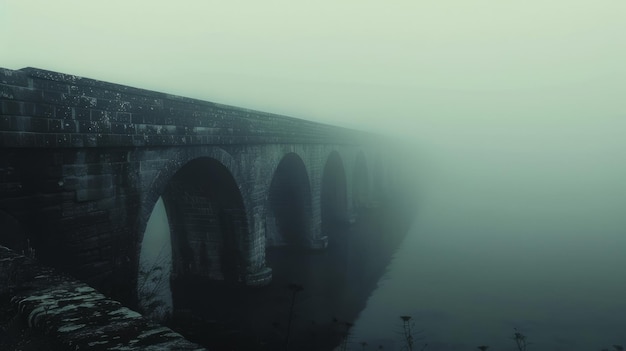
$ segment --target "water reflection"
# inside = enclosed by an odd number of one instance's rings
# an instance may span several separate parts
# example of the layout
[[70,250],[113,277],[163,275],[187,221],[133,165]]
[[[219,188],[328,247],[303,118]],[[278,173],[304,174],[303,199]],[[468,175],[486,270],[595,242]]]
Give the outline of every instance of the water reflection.
[[[205,345],[212,350],[242,349],[249,350],[273,350],[287,348],[293,350],[331,350],[337,346],[350,329],[384,271],[407,230],[406,219],[402,222],[395,212],[375,209],[362,213],[355,225],[335,224],[329,235],[329,245],[327,249],[314,251],[284,246],[269,248],[267,252],[267,265],[273,268],[273,282],[268,286],[254,289],[195,279],[176,279],[172,285],[174,301],[174,318],[172,325],[192,340]],[[303,289],[294,293],[294,284]]]

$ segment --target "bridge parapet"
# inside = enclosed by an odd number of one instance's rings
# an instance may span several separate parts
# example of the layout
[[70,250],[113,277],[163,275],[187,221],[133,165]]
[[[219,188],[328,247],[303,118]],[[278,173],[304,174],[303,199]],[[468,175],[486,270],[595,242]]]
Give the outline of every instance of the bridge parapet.
[[118,147],[226,144],[319,143],[358,144],[360,140],[367,137],[365,133],[284,116],[245,109],[189,98],[33,68],[18,70],[0,69],[0,147]]

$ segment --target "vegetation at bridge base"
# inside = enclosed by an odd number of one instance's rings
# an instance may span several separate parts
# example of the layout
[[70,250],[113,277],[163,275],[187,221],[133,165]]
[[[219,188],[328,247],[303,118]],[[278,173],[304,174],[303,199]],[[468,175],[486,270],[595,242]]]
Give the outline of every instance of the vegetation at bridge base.
[[163,249],[155,261],[148,265],[141,264],[139,269],[137,291],[139,301],[137,309],[141,314],[158,323],[167,324],[171,318],[171,310],[162,299],[160,292],[167,287],[166,281],[169,277],[169,274],[165,274],[165,269],[171,266],[171,262],[169,262],[163,254]]
[[[411,316],[406,315],[404,316],[400,316],[402,323],[400,337],[401,351],[425,351],[429,345],[428,343],[424,343],[421,347],[416,346],[416,340],[423,339],[416,336],[419,332],[415,331],[415,324]],[[529,346],[534,344],[528,341],[528,337],[516,328],[513,328],[514,332],[510,339],[514,342],[514,351],[529,351],[532,349]],[[355,350],[355,348],[348,349],[347,345],[349,338],[349,331],[339,347],[339,351]],[[618,344],[614,344],[609,348],[603,348],[599,351],[624,351],[624,347]],[[481,351],[492,350],[489,345],[480,345],[475,348]],[[368,345],[367,341],[362,341],[357,344],[359,345],[361,350],[366,350]],[[377,350],[382,350],[385,348],[379,344]]]

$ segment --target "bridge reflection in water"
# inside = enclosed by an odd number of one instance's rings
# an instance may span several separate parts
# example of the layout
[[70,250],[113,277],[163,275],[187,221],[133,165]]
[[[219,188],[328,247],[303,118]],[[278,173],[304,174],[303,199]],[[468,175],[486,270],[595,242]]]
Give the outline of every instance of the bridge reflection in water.
[[[172,279],[172,291],[174,303],[173,319],[167,324],[191,340],[204,345],[211,350],[275,350],[279,349],[302,350],[333,350],[349,332],[349,329],[365,306],[368,298],[375,289],[389,262],[408,230],[410,218],[404,214],[412,212],[378,208],[363,209],[355,224],[336,222],[326,228],[329,238],[328,248],[320,250],[298,249],[287,246],[272,247],[267,249],[267,265],[273,268],[273,280],[268,286],[253,288],[182,277]],[[302,287],[301,291],[294,290],[296,286]]]

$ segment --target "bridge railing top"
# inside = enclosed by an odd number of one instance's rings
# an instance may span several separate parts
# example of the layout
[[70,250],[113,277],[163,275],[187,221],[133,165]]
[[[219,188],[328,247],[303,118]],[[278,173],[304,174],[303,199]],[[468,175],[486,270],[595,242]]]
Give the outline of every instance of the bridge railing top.
[[85,147],[213,144],[273,143],[363,144],[372,137],[369,133],[296,118],[138,88],[40,69],[30,67],[19,70],[0,69],[0,147]]

